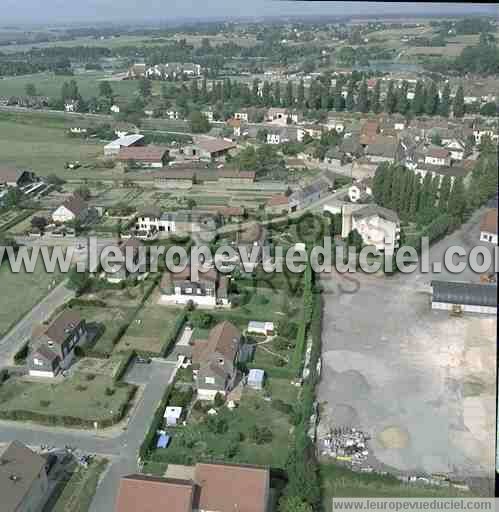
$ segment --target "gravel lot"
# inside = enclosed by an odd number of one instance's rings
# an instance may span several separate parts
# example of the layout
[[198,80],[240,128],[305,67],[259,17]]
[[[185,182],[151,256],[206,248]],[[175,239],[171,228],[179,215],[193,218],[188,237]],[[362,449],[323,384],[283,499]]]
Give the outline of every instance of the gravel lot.
[[[449,316],[449,312],[431,311],[431,298],[428,285],[433,276],[418,271],[412,274],[381,277],[358,274],[345,277],[338,274],[323,279],[325,305],[323,332],[323,373],[318,397],[324,406],[320,430],[325,431],[331,426],[354,426],[369,432],[372,437],[370,444],[374,457],[381,463],[401,472],[445,472],[461,477],[491,477],[494,466],[496,383],[496,318],[491,316],[465,315],[459,318]],[[460,231],[443,240],[430,249],[430,261],[440,261],[444,248],[458,243],[468,247],[476,242],[479,214]],[[438,279],[479,281],[479,277],[468,272],[460,275],[441,274]]]

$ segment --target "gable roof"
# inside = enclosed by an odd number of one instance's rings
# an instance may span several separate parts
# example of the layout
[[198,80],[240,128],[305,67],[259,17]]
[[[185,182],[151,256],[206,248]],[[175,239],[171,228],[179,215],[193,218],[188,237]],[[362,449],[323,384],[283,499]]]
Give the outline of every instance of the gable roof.
[[497,207],[486,212],[482,218],[480,229],[483,232],[493,233],[497,234],[497,216],[498,212]]
[[395,223],[399,223],[399,218],[396,212],[392,210],[376,205],[368,205],[364,207],[354,211],[352,214],[354,217],[363,218],[367,217],[378,216],[384,219]]
[[49,326],[45,331],[45,335],[51,340],[58,344],[62,344],[68,336],[69,331],[73,331],[82,321],[81,315],[73,310],[67,309],[60,314]]
[[139,146],[121,147],[118,155],[117,159],[121,161],[135,160],[147,162],[161,162],[164,158],[168,151],[167,149],[157,146],[151,145],[149,146]]
[[194,486],[192,482],[187,480],[158,478],[150,476],[136,474],[126,476],[121,479],[118,494],[115,512],[164,512],[166,506],[169,512],[192,512]]
[[34,483],[38,478],[39,474],[44,471],[45,459],[31,450],[23,444],[18,441],[13,441],[0,456],[0,493],[3,512],[15,512],[19,510],[19,506]]
[[77,194],[74,194],[64,201],[63,206],[71,212],[76,216],[80,215],[87,207],[87,204],[83,198]]
[[14,167],[0,166],[0,183],[8,183],[17,182],[24,172],[25,171],[17,169]]
[[205,464],[197,463],[195,473],[195,480],[199,488],[195,501],[195,505],[198,510],[205,510],[221,512],[266,512],[268,503],[269,479],[269,470],[262,468],[237,465],[211,464]]
[[497,306],[497,285],[491,284],[485,284],[458,282],[437,281],[437,280],[430,283],[433,289],[432,301],[455,304],[483,306],[493,307]]
[[216,153],[222,151],[226,151],[235,148],[236,144],[231,141],[228,141],[224,139],[217,139],[201,138],[194,144],[201,149],[207,152],[212,153]]
[[224,356],[228,361],[232,362],[237,354],[241,333],[238,328],[228,321],[224,321],[219,323],[211,329],[207,342],[200,341],[195,344],[195,351],[193,354],[193,364],[202,364],[207,362],[212,354],[218,353]]

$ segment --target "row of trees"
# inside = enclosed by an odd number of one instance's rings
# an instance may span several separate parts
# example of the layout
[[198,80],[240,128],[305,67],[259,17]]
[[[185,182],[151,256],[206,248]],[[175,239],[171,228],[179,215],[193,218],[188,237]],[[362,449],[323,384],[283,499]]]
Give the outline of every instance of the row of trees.
[[414,173],[399,165],[383,163],[378,167],[373,182],[373,195],[377,204],[395,210],[404,221],[415,220],[420,228],[427,226],[436,218],[443,214],[449,215],[457,225],[462,223],[468,213],[482,205],[496,194],[498,185],[497,164],[497,149],[489,140],[481,144],[481,155],[471,174],[468,187],[465,186],[463,177],[457,177],[453,180],[449,175],[442,176],[427,173],[422,180]]

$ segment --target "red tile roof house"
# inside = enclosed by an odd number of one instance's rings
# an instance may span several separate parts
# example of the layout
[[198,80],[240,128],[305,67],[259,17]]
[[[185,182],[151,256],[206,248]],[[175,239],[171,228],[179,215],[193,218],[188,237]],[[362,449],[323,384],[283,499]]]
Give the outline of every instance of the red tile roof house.
[[158,146],[140,146],[136,147],[133,146],[129,147],[124,147],[120,149],[117,158],[118,162],[124,167],[131,169],[138,168],[162,168],[168,163],[169,150]]
[[273,195],[267,202],[265,206],[265,211],[269,213],[287,213],[289,209],[289,204],[288,197],[284,195]]
[[198,307],[213,308],[218,305],[222,305],[226,306],[230,304],[227,293],[228,280],[227,276],[219,274],[217,270],[211,269],[206,272],[198,271],[198,278],[193,280],[191,276],[191,270],[188,265],[182,272],[173,273],[167,272],[163,277],[160,284],[160,297],[159,302],[163,304],[176,304],[185,305],[192,301]]
[[215,464],[199,464],[185,470],[192,477],[188,479],[164,478],[142,475],[131,475],[121,478],[115,512],[250,512],[268,512],[270,508],[270,473],[268,469],[250,466]]
[[236,144],[234,142],[223,139],[205,138],[201,138],[196,141],[195,146],[199,154],[198,156],[203,159],[211,159],[220,158],[226,155],[230,151],[236,148]]
[[71,221],[77,220],[83,223],[88,216],[89,210],[87,202],[77,194],[75,194],[70,197],[59,207],[52,213],[52,220],[56,223],[65,223]]
[[81,318],[77,312],[70,310],[66,310],[57,317],[48,327],[43,333],[35,337],[31,342],[28,360],[28,367],[30,376],[43,377],[54,377],[62,370],[69,368],[73,360],[75,347],[86,342],[87,338],[87,328],[85,320]]
[[495,208],[487,211],[482,218],[480,228],[480,241],[484,242],[488,242],[497,245],[498,241],[497,218],[498,210]]
[[192,360],[197,389],[197,396],[199,400],[213,400],[217,393],[225,395],[234,388],[240,375],[236,365],[240,359],[241,331],[230,322],[224,320],[211,329],[207,340],[195,340],[192,356]]

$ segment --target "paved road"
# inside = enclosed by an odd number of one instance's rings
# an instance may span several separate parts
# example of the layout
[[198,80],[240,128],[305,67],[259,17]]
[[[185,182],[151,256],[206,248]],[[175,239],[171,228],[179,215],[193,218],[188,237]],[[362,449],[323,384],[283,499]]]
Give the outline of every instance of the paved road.
[[119,479],[126,474],[137,471],[137,460],[139,448],[149,427],[153,415],[164,393],[166,387],[173,377],[176,363],[163,360],[154,360],[145,369],[135,368],[125,376],[125,380],[141,385],[142,392],[136,405],[130,413],[130,419],[126,429],[115,428],[99,432],[52,428],[14,422],[0,422],[0,443],[7,443],[16,439],[30,446],[37,447],[43,444],[59,447],[69,445],[88,453],[98,454],[109,458],[110,466],[98,488],[91,508],[92,512],[113,511]]
[[67,301],[74,297],[74,291],[67,289],[64,282],[57,286],[39,303],[12,329],[0,340],[0,367],[8,366],[12,364],[12,358],[26,340],[31,337],[33,327],[47,319],[55,309]]

